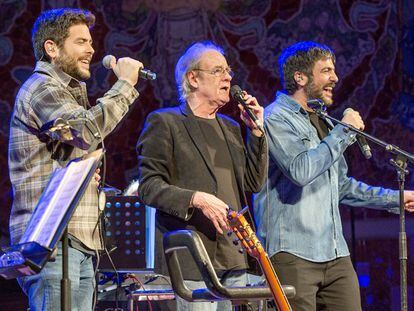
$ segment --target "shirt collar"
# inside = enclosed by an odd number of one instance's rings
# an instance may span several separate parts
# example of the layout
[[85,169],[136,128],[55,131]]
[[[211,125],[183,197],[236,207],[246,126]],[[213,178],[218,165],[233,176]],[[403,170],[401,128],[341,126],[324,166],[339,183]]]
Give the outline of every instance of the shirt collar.
[[182,113],[187,116],[194,116],[194,114],[187,102],[183,103],[181,103],[180,106],[179,106]]
[[78,86],[83,84],[83,82],[81,82],[66,73],[56,66],[48,62],[42,61],[38,61],[35,68],[34,72],[43,73],[48,75],[61,82],[66,88],[70,85],[71,86]]
[[298,102],[284,92],[278,91],[276,95],[276,96],[279,100],[279,103],[296,113],[300,113],[299,112],[305,115],[309,114],[308,113]]

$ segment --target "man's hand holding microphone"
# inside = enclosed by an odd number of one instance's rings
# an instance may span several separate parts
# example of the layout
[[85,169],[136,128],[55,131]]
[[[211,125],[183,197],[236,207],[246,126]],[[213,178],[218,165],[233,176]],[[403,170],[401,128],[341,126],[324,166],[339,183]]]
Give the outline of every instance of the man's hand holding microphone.
[[112,55],[106,55],[102,61],[103,66],[108,69],[112,69],[119,80],[123,80],[128,82],[134,87],[137,83],[139,78],[148,80],[152,80],[156,79],[156,74],[144,68],[143,64],[139,61],[128,57],[119,58],[118,60]]

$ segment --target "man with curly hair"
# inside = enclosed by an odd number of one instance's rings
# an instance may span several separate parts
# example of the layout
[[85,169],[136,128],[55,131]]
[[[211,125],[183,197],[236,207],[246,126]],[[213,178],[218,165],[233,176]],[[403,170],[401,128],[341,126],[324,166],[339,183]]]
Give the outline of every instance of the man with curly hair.
[[[333,104],[333,91],[338,81],[335,69],[335,56],[331,48],[315,42],[300,42],[285,49],[279,57],[279,65],[284,91],[278,92],[275,101],[265,108],[265,127],[269,140],[269,166],[268,183],[254,199],[255,215],[258,227],[258,234],[268,248],[269,256],[282,283],[293,285],[296,290],[296,296],[290,301],[294,311],[317,310],[361,310],[360,295],[357,276],[351,262],[347,245],[343,235],[339,207],[340,203],[355,206],[369,206],[391,211],[398,212],[399,200],[398,191],[368,185],[347,175],[348,166],[343,155],[348,146],[355,141],[355,134],[339,124],[334,127],[332,123],[319,118],[308,104],[310,99],[318,99],[328,107]],[[364,130],[364,123],[358,111],[351,111],[343,116],[342,121],[358,129]],[[405,191],[406,210],[412,211],[414,207],[414,191]]]

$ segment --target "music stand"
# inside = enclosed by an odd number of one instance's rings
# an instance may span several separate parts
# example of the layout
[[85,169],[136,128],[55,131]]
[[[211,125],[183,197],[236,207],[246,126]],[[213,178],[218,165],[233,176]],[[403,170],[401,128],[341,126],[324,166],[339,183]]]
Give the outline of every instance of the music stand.
[[[100,163],[103,153],[102,148],[79,158],[72,160],[66,167],[57,169],[52,174],[38,202],[30,220],[18,244],[8,247],[0,257],[0,276],[8,279],[32,275],[39,273],[51,256],[53,250],[66,231],[66,228],[77,206]],[[68,286],[68,288],[62,288],[62,310],[70,310],[70,292],[70,284],[69,279],[65,280],[65,266],[63,270],[62,286]],[[65,257],[67,250],[63,249],[63,265],[67,264],[67,256]],[[67,234],[65,234],[64,240],[67,239]],[[68,246],[64,243],[63,248]]]

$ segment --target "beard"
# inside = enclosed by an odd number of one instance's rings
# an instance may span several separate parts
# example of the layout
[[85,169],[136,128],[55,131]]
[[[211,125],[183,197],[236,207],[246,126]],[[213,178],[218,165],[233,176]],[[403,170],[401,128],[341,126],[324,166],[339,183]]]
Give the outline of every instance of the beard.
[[86,80],[90,78],[91,74],[89,70],[81,70],[78,65],[78,60],[71,56],[67,54],[63,48],[61,50],[60,56],[55,59],[55,62],[56,66],[69,75],[76,79],[80,81]]
[[331,106],[333,103],[333,99],[329,98],[326,98],[323,94],[323,90],[324,88],[329,86],[333,87],[335,86],[331,83],[321,87],[316,86],[313,80],[312,76],[309,77],[309,82],[305,85],[304,89],[305,93],[306,94],[308,99],[318,99],[322,101],[327,107]]

